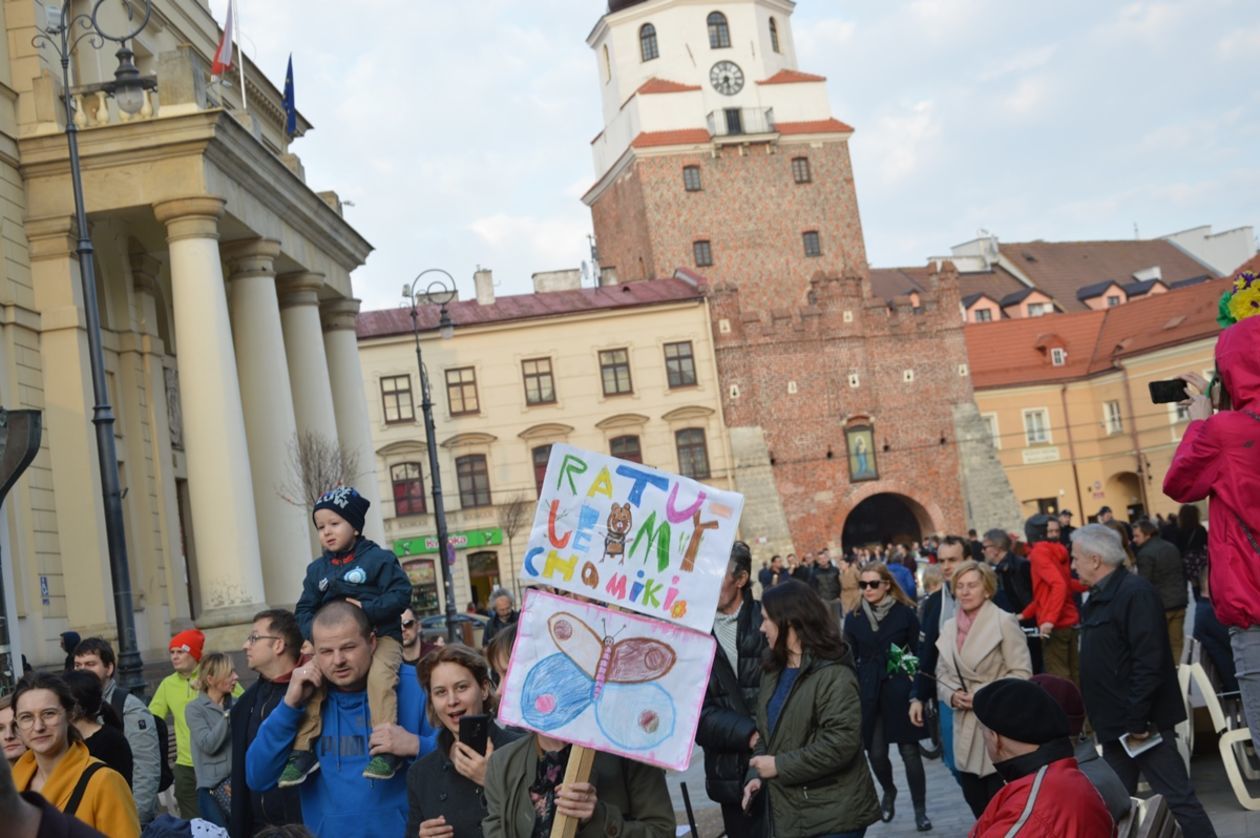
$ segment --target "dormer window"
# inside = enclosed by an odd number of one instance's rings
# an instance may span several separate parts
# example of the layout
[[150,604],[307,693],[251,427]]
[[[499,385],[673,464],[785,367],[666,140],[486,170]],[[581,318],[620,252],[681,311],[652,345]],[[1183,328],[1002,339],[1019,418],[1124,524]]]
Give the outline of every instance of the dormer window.
[[1118,295],[1108,295],[1106,298],[1106,303],[1108,307],[1115,307],[1121,305],[1121,297]]
[[655,59],[659,57],[659,51],[657,37],[655,28],[651,23],[646,23],[640,28],[639,32],[641,51],[641,57],[643,62],[647,62]]
[[710,45],[712,49],[730,48],[731,44],[729,28],[726,16],[720,12],[713,12],[708,16],[707,21]]
[[1066,365],[1067,355],[1066,349],[1061,347],[1053,347],[1050,352],[1051,361],[1053,366],[1062,366]]

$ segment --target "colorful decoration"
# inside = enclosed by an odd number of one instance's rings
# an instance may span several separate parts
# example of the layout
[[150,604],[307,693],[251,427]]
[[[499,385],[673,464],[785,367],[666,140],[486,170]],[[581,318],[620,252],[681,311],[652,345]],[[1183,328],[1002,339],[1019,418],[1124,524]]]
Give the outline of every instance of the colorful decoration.
[[1222,297],[1219,304],[1217,321],[1224,329],[1242,320],[1260,313],[1260,277],[1250,271],[1243,271],[1236,276],[1232,286]]

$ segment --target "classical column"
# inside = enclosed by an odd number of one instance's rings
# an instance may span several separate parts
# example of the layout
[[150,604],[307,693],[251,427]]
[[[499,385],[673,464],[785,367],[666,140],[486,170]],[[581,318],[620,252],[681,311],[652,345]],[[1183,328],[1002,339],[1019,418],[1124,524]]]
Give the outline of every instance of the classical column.
[[166,226],[172,278],[174,320],[190,495],[203,612],[197,618],[202,627],[247,624],[265,600],[247,439],[218,243],[218,222],[223,213],[224,200],[212,197],[197,197],[160,202],[153,207],[158,221]]
[[31,580],[27,586],[37,632],[46,632],[45,641],[55,641],[56,629],[47,622],[51,618],[68,617],[76,631],[105,634],[115,630],[111,577],[109,571],[99,464],[92,420],[94,399],[73,219],[68,217],[27,220],[25,230],[30,243],[31,279],[40,322],[38,354],[43,374],[31,374],[32,387],[41,387],[44,410],[44,445],[51,469],[52,493],[39,504],[44,514],[35,517],[37,555],[23,556]]
[[323,286],[323,274],[295,273],[279,277],[279,301],[283,335],[298,431],[303,435],[314,434],[330,444],[338,444],[337,423],[322,332],[317,292]]
[[302,491],[299,468],[294,456],[297,430],[277,294],[274,262],[280,251],[279,241],[255,239],[225,246],[224,251],[229,267],[229,302],[250,459],[267,603],[294,604],[301,590],[312,531]]
[[372,504],[365,524],[368,537],[385,545],[386,540],[370,420],[354,325],[362,302],[356,299],[339,299],[322,305],[324,339],[337,426],[342,447],[356,453],[358,460],[358,489]]

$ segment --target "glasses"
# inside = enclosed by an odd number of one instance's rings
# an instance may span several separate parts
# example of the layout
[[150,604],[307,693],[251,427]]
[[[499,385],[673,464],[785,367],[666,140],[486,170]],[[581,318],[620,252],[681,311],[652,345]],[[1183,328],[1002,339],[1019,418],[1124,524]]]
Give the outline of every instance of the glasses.
[[245,639],[246,644],[251,646],[260,640],[267,640],[282,639],[278,636],[260,635],[250,633]]
[[860,589],[876,589],[883,585],[883,580],[871,581],[861,581],[857,582]]
[[409,629],[416,624],[416,620],[412,619],[402,621],[401,626],[405,629]]
[[[38,717],[46,727],[50,727],[54,725],[65,715],[65,710],[58,708],[45,708],[39,712]],[[22,730],[29,730],[34,727],[37,715],[29,712],[20,714],[15,717],[15,722],[18,728]]]

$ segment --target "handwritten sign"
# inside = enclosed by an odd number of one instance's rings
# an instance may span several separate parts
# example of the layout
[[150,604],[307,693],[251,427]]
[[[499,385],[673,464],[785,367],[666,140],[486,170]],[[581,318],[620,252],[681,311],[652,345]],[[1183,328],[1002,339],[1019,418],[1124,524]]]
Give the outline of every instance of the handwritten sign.
[[543,584],[707,633],[711,629],[721,582],[727,567],[743,503],[743,495],[710,487],[693,480],[608,456],[560,444],[553,446],[520,577],[526,584]]
[[560,740],[671,769],[684,770],[689,766],[697,727],[715,650],[713,637],[678,626],[536,590],[528,590],[518,624],[514,648],[501,690],[499,720],[506,724],[531,729]]

